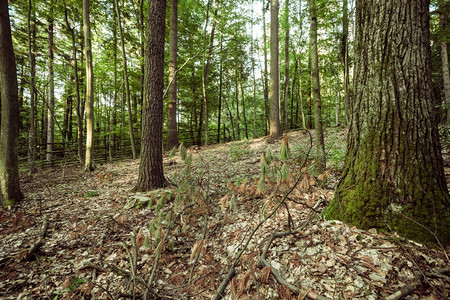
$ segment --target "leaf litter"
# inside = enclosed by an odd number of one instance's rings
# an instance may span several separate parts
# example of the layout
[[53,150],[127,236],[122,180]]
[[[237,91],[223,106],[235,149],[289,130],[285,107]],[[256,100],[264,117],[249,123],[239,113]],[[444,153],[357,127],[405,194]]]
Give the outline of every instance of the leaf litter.
[[[133,193],[132,189],[137,180],[139,163],[136,159],[99,165],[95,172],[85,173],[75,167],[45,169],[32,176],[22,173],[21,184],[26,199],[11,211],[0,210],[0,299],[150,299],[217,299],[221,297],[228,299],[448,299],[450,290],[450,268],[447,254],[441,249],[433,249],[399,237],[394,233],[381,233],[373,229],[364,231],[335,220],[324,220],[320,214],[332,198],[339,174],[339,167],[329,169],[323,174],[315,174],[310,168],[314,163],[308,150],[309,136],[302,131],[288,132],[290,152],[279,156],[280,142],[268,144],[264,138],[203,147],[190,147],[182,160],[180,155],[164,158],[165,173],[171,184],[167,188],[147,193]],[[339,130],[331,130],[326,134],[330,153],[338,158],[345,134]],[[42,243],[34,253],[29,251],[41,239]],[[49,223],[43,233],[43,222]],[[339,160],[329,164],[339,166]]]

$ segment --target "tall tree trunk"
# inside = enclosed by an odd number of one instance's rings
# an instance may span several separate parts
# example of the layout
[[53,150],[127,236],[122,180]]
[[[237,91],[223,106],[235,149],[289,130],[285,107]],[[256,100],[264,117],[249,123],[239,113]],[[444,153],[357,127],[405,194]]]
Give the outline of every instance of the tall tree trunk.
[[176,72],[177,68],[178,38],[178,0],[170,0],[170,32],[169,47],[170,51],[169,72],[169,84],[170,84],[168,96],[168,120],[167,125],[168,127],[167,144],[168,149],[172,149],[174,147],[178,145],[177,115],[177,76]]
[[164,75],[164,49],[165,27],[166,0],[149,0],[147,31],[145,63],[144,108],[143,106],[142,125],[141,152],[138,181],[135,189],[139,191],[144,191],[163,187],[166,183],[163,171],[162,148],[163,103]]
[[[304,110],[303,101],[302,82],[302,70],[301,57],[301,53],[298,58],[299,74],[298,73],[299,79],[299,93],[300,111],[302,119],[302,128],[307,128],[305,115]],[[296,123],[298,119],[298,109],[297,107],[296,116]]]
[[351,112],[350,110],[351,106],[350,101],[350,91],[349,68],[349,52],[348,54],[349,49],[348,44],[349,26],[348,7],[348,0],[343,0],[343,23],[342,46],[342,52],[341,54],[343,62],[344,76],[344,84],[345,100],[344,102],[345,108],[346,124],[349,124]]
[[254,0],[252,0],[252,6],[251,27],[251,47],[250,52],[251,50],[251,61],[253,88],[252,86],[253,92],[252,100],[253,104],[253,137],[254,139],[257,135],[257,110],[256,89],[256,84],[255,67],[254,46],[255,42],[254,35],[254,15],[253,17],[254,9]]
[[248,127],[246,113],[245,95],[245,91],[242,83],[244,79],[242,77],[242,72],[241,74],[239,82],[239,83],[241,94],[242,107],[243,115],[244,126],[245,132],[245,136],[248,141],[249,136],[248,133]]
[[240,132],[240,121],[239,102],[239,83],[238,72],[236,69],[235,74],[235,94],[236,112],[236,119],[237,135],[237,139],[239,140],[241,139]]
[[311,70],[312,86],[314,102],[314,122],[315,128],[316,150],[316,168],[319,173],[321,173],[325,170],[326,164],[326,159],[324,139],[322,123],[321,102],[319,72],[317,41],[317,27],[316,4],[315,0],[308,0],[308,2],[310,13],[310,49],[312,66]]
[[[197,132],[198,134],[198,128],[197,103],[196,85],[195,76],[195,66],[192,67],[191,78],[191,88],[193,100],[192,105],[192,114],[191,112],[193,124],[192,128],[196,134]],[[201,141],[201,129],[200,132],[195,138],[193,134],[192,135],[192,143],[195,144],[199,145],[199,137]]]
[[[285,67],[284,82],[283,105],[283,129],[286,130],[288,129],[288,107],[287,102],[288,104],[289,84],[289,36],[290,32],[289,17],[289,0],[285,0],[285,16],[286,18],[285,22],[286,26],[285,49]],[[292,111],[292,106],[291,109]]]
[[123,72],[126,94],[126,100],[128,112],[128,118],[129,132],[132,151],[132,158],[135,159],[137,158],[136,148],[133,127],[133,116],[131,104],[131,97],[130,92],[128,75],[127,60],[125,49],[125,41],[123,32],[122,25],[120,10],[117,0],[114,0],[115,6],[120,37],[122,52],[123,68]]
[[45,155],[47,140],[48,119],[47,116],[48,108],[48,104],[46,95],[42,95],[42,105],[40,113],[41,115],[41,119],[40,117],[41,123],[40,148],[42,152],[43,149],[44,153],[40,152],[41,157],[39,158],[42,160],[46,159]]
[[[311,94],[312,88],[312,77],[310,76],[308,76],[307,83],[307,129],[311,129],[313,128],[312,124],[313,120],[312,111],[312,92]],[[311,56],[311,51],[309,51],[308,60],[308,69],[310,70],[312,69]]]
[[377,1],[359,0],[356,6],[355,65],[354,96],[346,159],[343,173],[333,200],[326,211],[326,218],[338,218],[365,229],[373,228],[392,229],[404,236],[425,243],[436,243],[438,238],[443,246],[450,245],[450,198],[447,187],[433,101],[429,23],[429,0],[395,0]]
[[71,36],[72,54],[72,66],[75,86],[76,104],[77,126],[77,144],[78,156],[82,161],[83,154],[82,156],[83,150],[83,118],[82,101],[80,96],[80,92],[78,72],[77,49],[75,41],[75,34],[74,29],[70,26],[68,18],[67,8],[68,7],[64,6],[65,10],[65,19],[66,25],[69,31]]
[[[113,61],[114,75],[113,84],[114,88],[113,93],[113,109],[112,113],[113,143],[113,151],[116,152],[120,149],[120,142],[121,136],[118,136],[117,132],[118,118],[118,107],[119,103],[118,98],[118,85],[117,87],[118,82],[117,59],[117,47],[113,47]],[[113,37],[113,42],[115,46],[117,42],[116,23],[114,21],[112,25]]]
[[15,59],[12,41],[8,5],[8,1],[0,1],[0,99],[1,103],[0,140],[0,204],[4,207],[12,206],[18,201],[22,199],[19,182],[18,161],[19,114],[18,93],[18,86]]
[[278,16],[279,6],[278,0],[271,0],[271,7],[270,42],[270,135],[271,139],[280,137],[282,133],[280,121],[279,104],[280,100],[279,91],[279,28]]
[[48,28],[48,76],[49,84],[48,82],[47,101],[47,143],[46,152],[47,150],[46,158],[50,165],[54,164],[53,163],[53,157],[54,135],[54,109],[55,105],[54,84],[54,55],[53,51],[54,19],[53,21],[54,8],[53,1],[50,1],[50,9],[48,23],[49,21]]
[[141,97],[140,101],[141,111],[139,115],[142,115],[142,110],[144,99],[144,73],[145,73],[144,69],[145,45],[145,32],[144,5],[144,0],[139,0],[139,9],[140,31],[140,53],[141,61],[140,59],[141,74],[140,78],[141,88]]
[[[336,85],[335,92],[335,125],[336,127],[340,125],[340,96],[339,87],[340,86]],[[339,78],[336,78],[336,82],[338,82]]]
[[230,122],[232,128],[232,132],[233,140],[236,140],[236,135],[235,128],[233,120],[232,112],[229,105],[227,100],[225,98],[225,102],[229,116]]
[[64,111],[64,115],[62,135],[62,141],[64,145],[64,150],[66,155],[67,148],[67,144],[69,140],[69,127],[72,122],[72,117],[71,119],[72,113],[73,94],[72,85],[73,79],[73,75],[71,75],[71,79],[66,86],[66,93],[67,97],[66,102],[66,106]]
[[264,57],[264,61],[263,80],[262,78],[263,86],[264,97],[265,117],[265,135],[268,135],[270,130],[270,120],[269,97],[269,92],[268,69],[268,61],[267,40],[266,25],[265,16],[267,8],[263,5],[262,19],[263,23],[263,45]]
[[[207,100],[206,97],[205,68],[205,54],[203,54],[202,63],[202,100],[200,106],[199,127],[198,125],[197,132],[197,140],[196,142],[198,146],[202,145],[202,133],[204,117],[205,113],[204,111],[205,107],[204,102],[205,104]],[[209,11],[211,4],[211,0],[208,0],[206,8],[207,9],[206,14],[204,30],[203,45],[203,49],[206,49],[207,30],[209,19]]]
[[[298,66],[298,61],[295,56],[295,52],[294,55],[294,76],[292,82],[291,91],[291,95],[290,100],[291,98],[290,105],[291,109],[290,110],[290,128],[292,129],[297,128],[296,119],[295,121],[294,114],[294,99],[296,78],[297,74]],[[298,101],[296,101],[297,103],[295,111],[297,111],[296,112],[298,116]]]
[[85,45],[86,67],[86,138],[86,146],[85,167],[85,171],[93,171],[95,167],[94,164],[94,156],[93,154],[94,140],[94,80],[92,55],[91,36],[90,23],[89,0],[83,0],[83,25]]
[[[443,79],[444,87],[445,102],[447,117],[447,124],[450,124],[450,80],[449,65],[448,58],[447,43],[444,34],[443,34],[441,38],[440,45],[441,50],[442,70]],[[447,6],[444,7],[444,5],[441,0],[439,4],[440,13],[439,13],[441,29],[443,33],[447,32],[446,31],[446,25],[445,20],[446,16],[449,12],[450,5],[447,2]],[[445,9],[447,11],[441,11]]]
[[[218,110],[218,121],[217,139],[217,143],[220,143],[221,125],[221,118],[222,102],[223,82],[223,46],[222,44],[223,36],[221,33],[220,38],[220,52],[219,73],[219,89]],[[225,143],[225,138],[224,141]]]
[[[208,99],[207,90],[209,75],[210,66],[212,55],[217,19],[218,8],[219,4],[219,0],[215,0],[215,7],[212,26],[210,35],[209,46],[209,50],[207,54],[206,61],[206,65],[204,57],[202,61],[203,65],[202,71],[203,73],[202,80],[202,115],[200,116],[200,120],[199,133],[201,133],[201,129],[204,121],[204,129],[205,139],[204,144],[206,145],[208,142],[208,131],[209,127],[208,122]],[[206,43],[207,29],[210,0],[208,2],[208,9],[204,32],[204,48],[206,48]],[[201,145],[201,139],[200,142]]]
[[[30,172],[33,173],[37,171],[35,166],[37,146],[36,125],[35,117],[36,113],[36,102],[35,87],[36,65],[36,32],[35,15],[32,4],[32,0],[28,0],[28,5],[27,27],[28,33],[28,51],[30,59],[30,125],[29,129],[28,152],[28,161],[30,165]],[[33,19],[33,25],[30,24]]]

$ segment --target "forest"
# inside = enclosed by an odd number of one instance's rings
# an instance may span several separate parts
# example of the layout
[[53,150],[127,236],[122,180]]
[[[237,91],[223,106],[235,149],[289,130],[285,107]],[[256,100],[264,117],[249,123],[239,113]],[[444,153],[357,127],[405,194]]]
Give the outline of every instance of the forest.
[[0,299],[450,299],[450,78],[447,46],[450,40],[450,2],[443,0],[246,0],[0,0]]

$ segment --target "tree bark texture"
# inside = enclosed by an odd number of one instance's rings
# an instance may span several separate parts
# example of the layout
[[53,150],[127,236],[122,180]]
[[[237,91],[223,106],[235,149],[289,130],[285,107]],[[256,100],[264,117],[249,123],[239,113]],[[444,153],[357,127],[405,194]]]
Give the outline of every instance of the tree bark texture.
[[138,183],[137,181],[136,190],[141,191],[145,191],[163,187],[165,184],[165,180],[163,172],[162,149],[163,102],[164,76],[164,48],[165,26],[166,0],[149,0],[148,16],[147,42],[145,59],[144,102],[142,121],[141,156],[140,161]]
[[83,0],[83,25],[85,44],[86,68],[86,137],[86,146],[85,167],[85,171],[93,171],[95,167],[94,164],[93,148],[94,146],[94,85],[93,62],[92,54],[91,37],[90,23],[89,0]]
[[436,243],[438,238],[444,246],[450,244],[450,201],[445,177],[433,102],[431,69],[428,0],[392,0],[382,1],[360,0],[356,2],[356,30],[354,96],[345,167],[334,198],[326,212],[326,218],[337,218],[362,228],[367,229],[372,227],[395,230],[403,236],[427,243]]
[[318,56],[317,39],[317,27],[316,4],[316,0],[308,0],[310,15],[310,44],[311,66],[312,93],[314,104],[314,124],[315,128],[316,150],[316,168],[319,173],[325,172],[326,162],[323,128],[322,124],[321,99],[320,89]]
[[168,128],[167,143],[167,148],[170,149],[178,145],[178,139],[177,122],[176,118],[177,114],[177,77],[176,72],[177,68],[178,38],[178,0],[171,0],[170,3],[170,32],[169,47],[170,51],[169,72],[169,84],[171,84],[169,88],[168,99],[168,120],[167,124]]
[[[442,71],[444,87],[445,102],[447,115],[447,124],[450,124],[450,81],[449,64],[448,59],[447,42],[445,36],[442,36],[440,43],[441,53],[442,67]],[[444,34],[446,31],[445,16],[447,15],[442,11],[439,13],[441,29]],[[446,7],[450,7],[448,3]]]
[[22,199],[19,182],[18,161],[19,112],[18,87],[15,59],[12,41],[8,5],[8,1],[0,1],[0,94],[1,108],[0,141],[0,204],[3,206],[11,206]]
[[278,19],[279,5],[278,0],[271,0],[271,7],[270,42],[270,89],[269,93],[270,103],[270,138],[279,138],[282,134],[279,109],[280,109],[279,80],[279,17]]

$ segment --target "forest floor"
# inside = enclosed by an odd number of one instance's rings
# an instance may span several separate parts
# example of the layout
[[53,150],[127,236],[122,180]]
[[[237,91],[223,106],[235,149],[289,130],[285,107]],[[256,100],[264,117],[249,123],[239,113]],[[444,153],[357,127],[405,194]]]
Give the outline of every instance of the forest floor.
[[[210,299],[216,292],[228,299],[400,299],[448,299],[450,292],[450,274],[449,249],[430,248],[399,237],[394,233],[378,232],[374,229],[363,231],[337,221],[324,220],[320,214],[333,196],[345,155],[345,129],[329,129],[326,135],[328,170],[322,174],[314,173],[314,148],[310,150],[310,135],[305,131],[288,132],[291,157],[283,163],[279,158],[280,140],[268,145],[265,138],[188,149],[185,161],[180,154],[164,158],[165,175],[171,183],[167,188],[147,193],[132,192],[138,176],[139,160],[129,160],[99,165],[94,172],[84,174],[79,167],[62,167],[42,170],[32,176],[22,173],[21,186],[26,198],[12,210],[0,210],[0,299],[128,299],[143,299],[147,289],[147,299]],[[448,145],[445,145],[446,172],[450,173]],[[260,181],[262,160],[266,161],[264,181]]]

